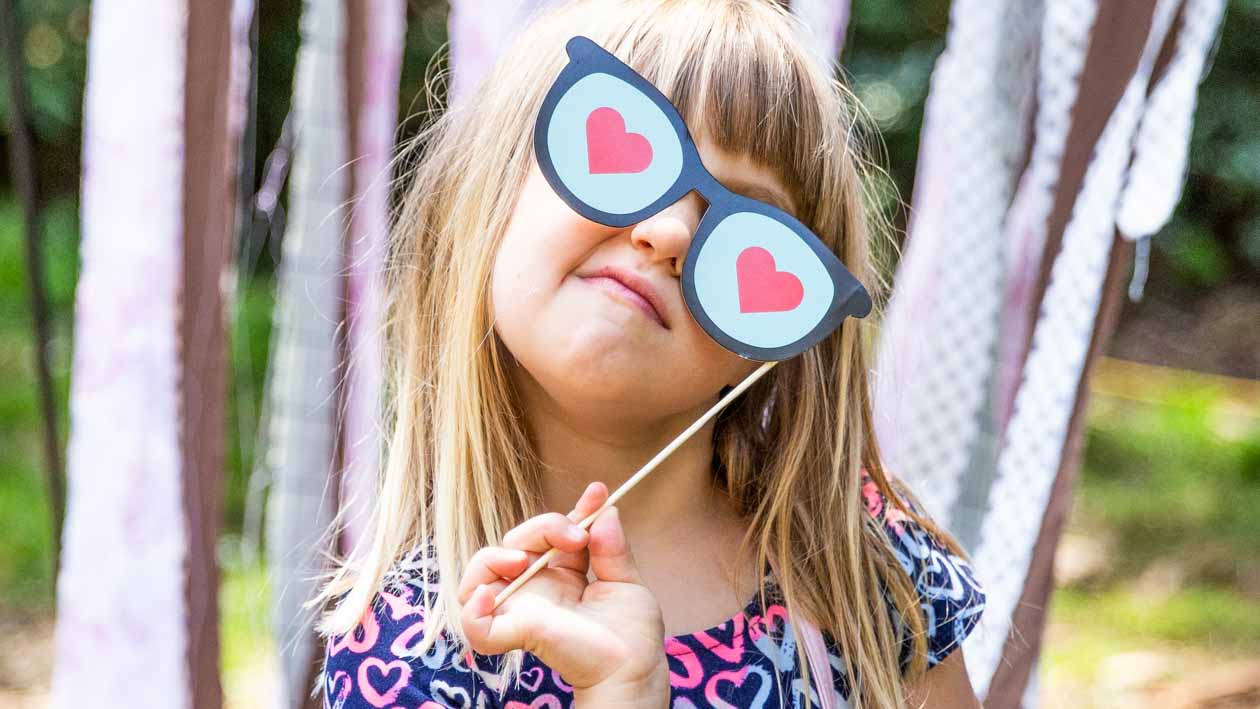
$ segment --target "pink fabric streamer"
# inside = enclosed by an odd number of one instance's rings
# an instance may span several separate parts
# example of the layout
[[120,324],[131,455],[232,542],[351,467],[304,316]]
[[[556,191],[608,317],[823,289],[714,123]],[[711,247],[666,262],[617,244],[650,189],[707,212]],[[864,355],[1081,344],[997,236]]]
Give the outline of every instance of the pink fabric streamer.
[[993,416],[997,430],[1001,430],[1009,420],[1016,390],[1020,380],[1025,349],[1034,322],[1031,304],[1039,277],[1046,236],[1046,222],[1051,204],[1037,202],[1041,198],[1052,199],[1054,184],[1033,186],[1030,171],[1023,176],[1010,211],[1004,237],[1007,241],[1005,293],[1002,310],[1002,337],[998,342],[999,358]]
[[183,127],[187,5],[179,0],[158,3],[122,0],[92,5],[85,108],[82,180],[82,267],[76,293],[75,334],[68,454],[68,494],[62,564],[58,588],[52,706],[78,706],[88,691],[95,707],[184,707],[190,702],[185,599],[187,537],[182,502],[178,401],[179,362],[177,326],[183,232],[182,179],[184,158]]
[[454,103],[473,91],[493,66],[500,50],[524,24],[531,14],[554,2],[554,0],[452,0],[448,24],[448,34],[451,50],[452,82],[449,92]]
[[347,523],[340,545],[348,551],[363,534],[374,496],[380,457],[381,429],[383,270],[389,223],[390,162],[397,123],[399,84],[405,28],[405,8],[401,0],[369,0],[366,15],[369,19],[362,77],[352,77],[364,85],[358,123],[358,134],[352,137],[355,181],[359,194],[352,197],[353,206],[350,216],[351,237],[347,251],[346,313],[350,347],[345,380],[345,409],[341,434],[345,453],[341,487],[341,508]]
[[251,60],[250,32],[255,9],[255,0],[233,0],[231,19],[231,49],[228,116],[228,153],[229,165],[237,165],[241,141],[249,115],[249,94],[251,78]]
[[851,12],[850,0],[792,0],[790,7],[793,13],[801,19],[809,33],[809,38],[816,53],[824,63],[837,61],[844,48],[844,43]]

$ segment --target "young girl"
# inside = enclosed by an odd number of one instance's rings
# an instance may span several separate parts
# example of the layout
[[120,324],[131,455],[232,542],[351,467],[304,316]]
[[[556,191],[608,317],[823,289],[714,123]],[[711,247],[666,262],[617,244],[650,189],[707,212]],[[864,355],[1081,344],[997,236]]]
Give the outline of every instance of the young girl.
[[[878,222],[869,210],[851,97],[809,50],[794,19],[773,0],[586,0],[554,9],[523,30],[477,93],[441,117],[419,140],[425,150],[404,199],[391,253],[392,437],[370,534],[337,571],[318,601],[331,608],[320,626],[329,637],[321,692],[331,707],[817,707],[821,700],[854,707],[977,706],[957,645],[978,620],[985,598],[954,540],[918,513],[912,498],[882,470],[872,428],[867,371],[868,323],[851,319],[809,351],[774,368],[584,531],[574,523],[597,509],[614,489],[758,365],[719,347],[689,315],[678,285],[684,258],[706,204],[695,191],[627,228],[606,227],[577,215],[539,172],[530,137],[543,95],[565,63],[565,41],[580,33],[607,49],[659,88],[681,111],[707,169],[729,190],[777,205],[811,227],[869,289],[876,283],[868,246]],[[553,546],[561,553],[496,609],[493,597]],[[822,631],[828,661],[810,667],[803,648],[805,623]]]

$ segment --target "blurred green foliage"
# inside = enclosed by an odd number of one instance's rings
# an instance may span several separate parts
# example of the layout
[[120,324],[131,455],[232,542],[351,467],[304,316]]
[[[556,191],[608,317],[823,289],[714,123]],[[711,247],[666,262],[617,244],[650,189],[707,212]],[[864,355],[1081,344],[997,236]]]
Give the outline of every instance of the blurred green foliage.
[[1056,590],[1050,610],[1051,631],[1045,654],[1051,684],[1089,686],[1108,681],[1106,660],[1133,651],[1153,653],[1166,660],[1169,679],[1192,678],[1199,667],[1260,655],[1260,558],[1256,554],[1260,528],[1260,401],[1241,411],[1223,384],[1192,383],[1187,376],[1179,387],[1154,403],[1094,396],[1091,403],[1083,468],[1069,527],[1065,548],[1085,546],[1098,551],[1095,570]]
[[[11,198],[0,199],[0,517],[4,522],[0,554],[0,607],[16,605],[47,607],[51,563],[49,556],[50,521],[42,443],[42,421],[37,406],[34,358],[19,210]],[[44,250],[47,260],[45,278],[53,324],[51,362],[57,395],[60,430],[64,440],[66,430],[74,288],[77,276],[77,208],[72,200],[61,196],[44,208]]]
[[1260,277],[1260,131],[1255,118],[1260,114],[1260,84],[1256,80],[1255,69],[1260,63],[1260,0],[1229,0],[1224,24],[1211,72],[1201,87],[1190,149],[1191,162],[1186,188],[1173,225],[1157,237],[1154,244],[1163,251],[1172,278],[1184,287],[1210,287],[1226,281]]
[[271,623],[271,587],[269,573],[258,560],[246,561],[228,546],[221,555],[222,581],[220,588],[221,628],[221,672],[226,698],[225,706],[257,706],[258,697],[267,696],[269,688],[257,686],[275,677],[266,670],[276,671],[277,657]]
[[[87,0],[14,0],[21,20],[21,50],[27,87],[28,120],[35,138],[40,182],[51,195],[66,195],[77,191],[79,176],[83,92],[89,31],[89,5]],[[8,162],[8,135],[10,128],[10,105],[8,79],[0,83],[0,152],[6,166],[0,178],[0,194],[10,193]]]
[[1260,560],[1255,554],[1260,533],[1260,454],[1260,401],[1253,406],[1249,415],[1219,406],[1224,393],[1222,386],[1186,385],[1155,407],[1098,397],[1091,405],[1083,493],[1078,502],[1079,523],[1098,532],[1103,527],[1127,553],[1115,559],[1111,572],[1120,577],[1134,576],[1159,560],[1183,566],[1188,574],[1201,581],[1233,586],[1251,579],[1260,585]]
[[[887,167],[900,200],[908,204],[911,196],[924,110],[932,70],[937,57],[944,48],[948,19],[948,3],[939,1],[885,2],[865,2],[858,0],[853,3],[853,14],[841,61],[845,79],[879,132],[887,158]],[[904,213],[895,213],[896,217],[904,228]]]

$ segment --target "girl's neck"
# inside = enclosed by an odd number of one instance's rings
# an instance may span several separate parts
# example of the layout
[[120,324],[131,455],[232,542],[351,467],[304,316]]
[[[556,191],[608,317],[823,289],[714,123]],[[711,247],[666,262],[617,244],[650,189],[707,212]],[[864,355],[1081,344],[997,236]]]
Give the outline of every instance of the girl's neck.
[[[639,571],[661,605],[667,635],[680,635],[715,626],[743,609],[761,576],[748,562],[740,569],[735,554],[747,528],[730,496],[713,484],[713,422],[709,422],[616,503]],[[599,407],[583,408],[559,403],[520,368],[516,387],[543,467],[541,484],[546,510],[569,512],[590,481],[603,481],[611,491],[615,490],[712,405],[711,401],[694,410],[644,422],[619,412],[601,412]]]
[[[602,481],[613,492],[713,404],[708,402],[694,410],[649,420],[637,420],[614,412],[580,411],[556,401],[525,371],[518,367],[515,385],[537,452],[543,465],[541,483],[545,510],[568,513],[590,481]],[[711,532],[715,524],[729,525],[735,512],[729,496],[713,484],[713,424],[711,420],[616,503],[625,529],[634,549],[642,550],[675,540],[682,534]]]

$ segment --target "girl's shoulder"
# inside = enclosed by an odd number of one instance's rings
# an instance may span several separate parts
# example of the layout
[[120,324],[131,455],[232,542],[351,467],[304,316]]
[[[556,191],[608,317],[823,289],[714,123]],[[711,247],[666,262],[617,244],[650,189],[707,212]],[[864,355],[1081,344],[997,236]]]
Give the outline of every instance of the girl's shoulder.
[[[986,606],[986,594],[969,561],[949,548],[943,541],[887,499],[864,470],[862,492],[868,513],[882,524],[896,558],[913,583],[925,615],[929,667],[936,665],[961,644],[977,625]],[[912,644],[908,637],[903,645],[903,662],[908,662]],[[923,511],[905,496],[900,499],[909,508],[922,516]],[[894,618],[901,628],[901,617]]]
[[440,634],[428,649],[420,651],[426,628],[425,621],[437,597],[436,572],[431,545],[412,550],[389,571],[381,588],[355,628],[349,633],[329,637],[326,643],[324,669],[320,678],[325,707],[329,709],[360,709],[400,706],[434,709],[450,706],[461,706],[473,709],[490,705],[478,675],[484,670],[471,653],[461,655],[445,633]]

